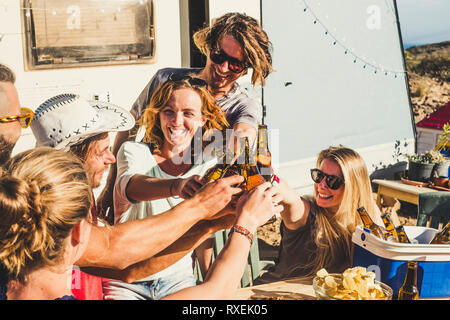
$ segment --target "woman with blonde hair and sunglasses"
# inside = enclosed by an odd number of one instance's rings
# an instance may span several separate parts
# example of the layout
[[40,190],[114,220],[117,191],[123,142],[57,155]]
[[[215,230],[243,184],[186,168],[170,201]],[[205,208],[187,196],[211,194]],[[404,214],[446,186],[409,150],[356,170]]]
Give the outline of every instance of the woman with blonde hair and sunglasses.
[[320,268],[325,268],[330,272],[341,272],[352,265],[352,246],[351,237],[356,225],[363,225],[356,210],[362,206],[366,208],[374,222],[382,226],[382,222],[380,212],[373,198],[369,175],[364,161],[357,152],[349,148],[340,147],[330,147],[320,152],[316,163],[317,167],[311,170],[311,176],[314,183],[314,196],[307,196],[301,197],[281,179],[280,184],[280,191],[284,197],[282,217],[282,222],[280,227],[281,241],[278,260],[272,269],[257,279],[257,283],[271,282],[293,277],[299,277],[312,278]]
[[[89,240],[91,228],[90,217],[90,210],[93,199],[87,176],[79,159],[69,153],[46,147],[38,147],[21,153],[10,159],[0,171],[0,300],[75,300],[71,290],[73,265],[84,253]],[[240,228],[231,234],[224,248],[215,261],[204,283],[198,286],[185,289],[165,298],[170,299],[229,299],[237,287],[244,270],[250,247],[249,236],[274,214],[282,211],[282,206],[273,204],[282,200],[274,188],[268,182],[239,197],[237,204],[235,223]],[[241,229],[249,231],[243,233]]]
[[[203,184],[201,178],[206,171],[215,164],[216,158],[203,157],[203,138],[216,130],[223,130],[228,124],[224,113],[216,104],[208,90],[206,82],[196,77],[172,75],[153,94],[140,122],[145,131],[143,142],[124,142],[117,155],[117,177],[114,189],[114,208],[116,223],[122,223],[126,221],[141,219],[167,211],[185,199],[192,197]],[[193,271],[191,253],[188,253],[176,263],[157,273],[129,284],[113,280],[104,283],[105,299],[158,299],[189,286],[194,286],[196,282]],[[212,239],[208,239],[194,251],[204,272],[208,269],[212,252]]]

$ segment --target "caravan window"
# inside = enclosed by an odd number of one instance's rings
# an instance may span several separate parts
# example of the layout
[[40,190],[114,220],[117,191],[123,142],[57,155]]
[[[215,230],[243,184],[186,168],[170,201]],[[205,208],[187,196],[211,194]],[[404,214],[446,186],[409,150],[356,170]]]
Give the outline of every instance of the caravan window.
[[154,61],[155,49],[155,34],[153,0],[23,0],[23,17],[25,32],[25,46],[27,65],[28,69],[39,69],[134,63],[150,63]]

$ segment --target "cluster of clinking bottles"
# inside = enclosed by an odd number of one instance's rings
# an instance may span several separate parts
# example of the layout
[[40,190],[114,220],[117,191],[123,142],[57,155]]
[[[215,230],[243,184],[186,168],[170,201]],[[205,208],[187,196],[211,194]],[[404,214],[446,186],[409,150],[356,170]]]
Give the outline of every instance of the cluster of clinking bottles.
[[[357,210],[363,223],[365,228],[369,229],[372,234],[378,237],[387,241],[402,243],[413,243],[408,237],[402,225],[395,227],[388,213],[385,213],[382,217],[385,227],[382,227],[373,222],[365,208],[362,207]],[[450,222],[448,222],[441,231],[436,233],[430,244],[450,244]]]
[[267,181],[273,183],[277,178],[274,174],[271,164],[271,154],[268,147],[268,139],[267,126],[264,124],[260,124],[258,130],[256,153],[250,151],[249,140],[247,136],[240,139],[241,150],[238,157],[228,149],[225,144],[221,153],[218,157],[218,163],[207,171],[204,176],[207,181],[218,180],[218,179],[234,175],[240,175],[244,177],[244,186],[249,191],[255,187]]

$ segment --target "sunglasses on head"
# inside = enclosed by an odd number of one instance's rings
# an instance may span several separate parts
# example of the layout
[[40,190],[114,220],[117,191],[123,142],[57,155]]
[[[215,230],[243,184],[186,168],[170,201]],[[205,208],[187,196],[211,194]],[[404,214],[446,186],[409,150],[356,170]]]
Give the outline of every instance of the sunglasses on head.
[[194,86],[203,87],[207,87],[208,83],[204,80],[199,78],[195,78],[187,75],[182,75],[171,73],[168,79],[170,81],[176,82],[181,81],[187,81],[190,85]]
[[321,183],[324,178],[325,178],[326,185],[331,189],[333,190],[337,190],[338,189],[345,183],[343,179],[337,176],[327,174],[318,169],[311,169],[311,177],[314,182],[318,184]]
[[7,123],[11,122],[18,121],[21,127],[25,129],[29,127],[34,116],[34,112],[28,108],[22,107],[23,108],[20,108],[21,115],[0,117],[0,123]]
[[249,66],[243,62],[226,54],[222,49],[214,49],[216,50],[211,50],[210,55],[210,60],[216,64],[221,64],[226,61],[228,61],[228,69],[234,73],[240,73]]

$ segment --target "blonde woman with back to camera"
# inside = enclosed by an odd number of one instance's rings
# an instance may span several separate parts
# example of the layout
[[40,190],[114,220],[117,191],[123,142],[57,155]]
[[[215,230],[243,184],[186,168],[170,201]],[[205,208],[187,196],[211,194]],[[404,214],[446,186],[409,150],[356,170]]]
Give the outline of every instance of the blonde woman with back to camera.
[[[71,289],[73,263],[79,259],[85,250],[90,234],[89,214],[92,201],[92,195],[82,163],[76,158],[68,153],[45,147],[41,147],[18,154],[8,161],[0,172],[0,213],[1,217],[0,232],[0,300],[49,300],[56,299],[73,300]],[[212,266],[205,282],[198,286],[184,289],[165,298],[180,299],[229,299],[236,288],[243,273],[250,246],[246,235],[237,231],[231,234],[225,247]],[[276,188],[266,183],[243,195],[238,200],[235,224],[252,233],[274,214],[281,211],[283,207],[276,204],[283,200]]]
[[348,147],[330,147],[321,151],[316,162],[316,168],[311,169],[311,177],[314,183],[314,195],[301,197],[281,179],[280,191],[284,196],[281,227],[280,225],[281,239],[278,259],[274,267],[257,279],[257,283],[271,282],[294,277],[312,278],[319,269],[325,268],[330,272],[343,272],[346,268],[351,267],[353,251],[351,237],[356,225],[363,225],[356,210],[362,206],[366,208],[376,224],[383,225],[379,210],[373,198],[369,175],[364,161],[357,152]]
[[6,163],[0,175],[0,213],[2,222],[0,226],[0,259],[9,277],[7,288],[7,298],[12,300],[55,299],[73,299],[71,288],[73,263],[80,258],[88,242],[90,230],[89,213],[92,202],[92,194],[88,184],[88,179],[80,161],[67,153],[43,147],[19,154]]

